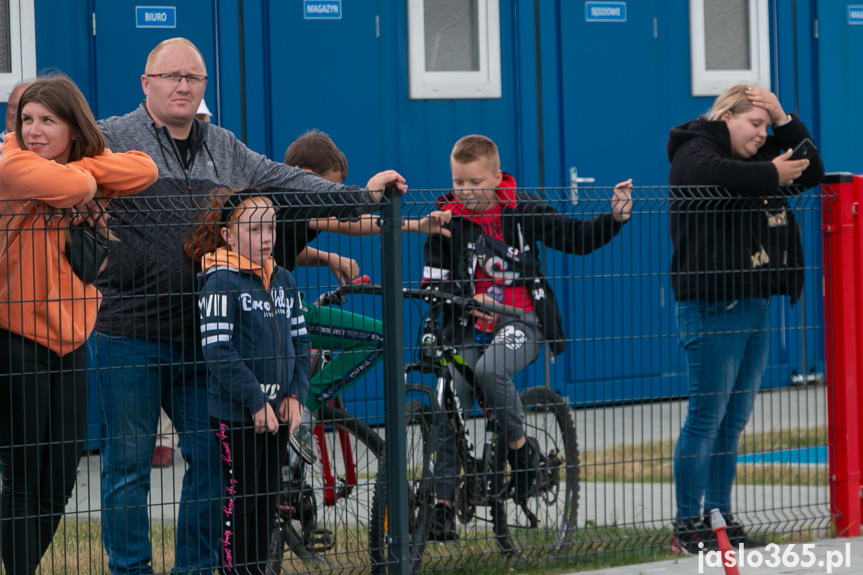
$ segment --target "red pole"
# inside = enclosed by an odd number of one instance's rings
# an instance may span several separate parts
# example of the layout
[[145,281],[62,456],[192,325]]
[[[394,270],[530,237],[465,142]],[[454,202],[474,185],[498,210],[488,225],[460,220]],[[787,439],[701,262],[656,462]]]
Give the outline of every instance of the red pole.
[[823,189],[822,229],[823,233],[826,368],[827,374],[828,418],[831,500],[838,536],[851,537],[861,536],[861,454],[860,443],[861,429],[860,358],[861,342],[859,337],[861,324],[857,299],[863,290],[863,263],[859,243],[863,238],[858,225],[858,201],[863,192],[863,177],[840,174],[829,174]]
[[719,550],[721,557],[721,563],[725,570],[726,575],[741,575],[738,566],[738,561],[735,556],[727,534],[727,524],[719,509],[713,509],[710,513],[711,526],[717,538]]
[[863,385],[863,223],[859,220],[861,216],[860,211],[863,207],[863,175],[856,175],[853,179],[853,203],[852,207],[855,218],[854,234],[855,242],[855,267],[856,271],[855,292],[859,301],[856,308],[857,344],[856,356],[857,360],[857,378],[858,388],[856,407],[857,434],[856,438],[858,469],[860,471],[859,488],[857,493],[859,505],[858,511],[861,518],[858,536],[863,529],[863,416],[863,391],[858,387]]

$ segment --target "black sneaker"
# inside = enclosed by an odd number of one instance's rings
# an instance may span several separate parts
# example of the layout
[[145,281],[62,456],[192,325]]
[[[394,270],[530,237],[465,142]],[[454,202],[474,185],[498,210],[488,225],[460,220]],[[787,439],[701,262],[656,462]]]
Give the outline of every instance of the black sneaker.
[[[753,539],[750,538],[745,531],[743,525],[735,519],[733,515],[723,515],[726,523],[726,532],[732,547],[736,549],[741,544],[746,548],[755,548],[766,547],[767,542]],[[710,527],[710,522],[709,517],[705,517],[704,523]]]
[[536,490],[539,464],[539,454],[536,440],[528,436],[525,444],[519,449],[509,449],[507,457],[511,470],[510,490],[514,500],[521,501],[534,494]]
[[440,542],[453,541],[458,540],[458,534],[455,527],[456,513],[454,509],[442,502],[438,502],[435,506],[431,524],[428,535],[428,540]]
[[683,554],[696,555],[700,552],[714,551],[718,549],[718,543],[714,533],[709,526],[699,518],[690,521],[673,523],[674,534],[672,540],[672,552]]

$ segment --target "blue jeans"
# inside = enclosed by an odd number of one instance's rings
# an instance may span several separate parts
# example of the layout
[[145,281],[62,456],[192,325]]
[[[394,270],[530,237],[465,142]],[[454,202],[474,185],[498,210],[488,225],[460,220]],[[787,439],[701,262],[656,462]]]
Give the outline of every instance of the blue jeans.
[[210,574],[218,565],[218,546],[223,490],[221,469],[217,446],[209,425],[207,405],[207,368],[194,345],[136,338],[97,332],[90,342],[95,351],[98,366],[102,509],[102,534],[112,574],[152,574],[152,550],[149,538],[148,498],[157,424],[162,406],[178,431],[181,452],[186,463],[177,521],[174,573]]
[[705,511],[717,508],[724,514],[731,514],[731,491],[735,476],[739,439],[752,413],[755,399],[762,382],[769,349],[769,300],[757,298],[715,301],[689,300],[678,302],[676,311],[680,343],[687,355],[689,371],[689,408],[674,454],[674,471],[678,522],[702,517],[702,497]]

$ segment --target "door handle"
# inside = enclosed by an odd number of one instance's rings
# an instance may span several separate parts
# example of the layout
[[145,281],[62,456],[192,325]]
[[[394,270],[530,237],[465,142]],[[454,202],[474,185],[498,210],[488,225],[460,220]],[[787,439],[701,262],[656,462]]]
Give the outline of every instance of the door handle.
[[572,166],[569,170],[570,178],[570,203],[576,206],[579,202],[578,184],[591,184],[595,182],[595,178],[591,177],[579,177],[577,171],[576,167]]

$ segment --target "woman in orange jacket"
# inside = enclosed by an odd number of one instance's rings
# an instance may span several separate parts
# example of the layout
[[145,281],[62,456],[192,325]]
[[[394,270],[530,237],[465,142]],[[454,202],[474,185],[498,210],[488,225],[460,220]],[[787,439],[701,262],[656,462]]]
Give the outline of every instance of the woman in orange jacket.
[[69,226],[81,223],[74,210],[90,211],[89,224],[101,224],[98,195],[106,198],[138,192],[157,180],[157,167],[146,154],[134,151],[115,155],[108,149],[84,97],[72,81],[61,74],[39,78],[22,95],[17,113],[15,133],[4,138],[0,160],[0,407],[0,461],[3,465],[0,498],[0,552],[7,573],[34,573],[52,539],[73,489],[87,427],[87,380],[85,342],[94,326],[101,295],[93,285],[84,282],[74,273],[66,254]]

